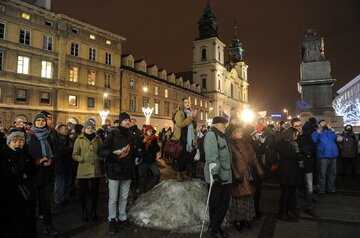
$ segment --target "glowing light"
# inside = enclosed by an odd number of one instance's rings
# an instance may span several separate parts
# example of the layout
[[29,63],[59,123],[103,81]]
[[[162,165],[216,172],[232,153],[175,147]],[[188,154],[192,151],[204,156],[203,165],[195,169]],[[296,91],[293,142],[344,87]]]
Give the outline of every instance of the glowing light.
[[102,125],[106,124],[105,123],[105,121],[109,113],[109,111],[102,110],[100,111],[99,112],[102,122],[101,126]]
[[255,113],[252,110],[248,109],[244,109],[241,113],[241,118],[243,122],[248,123],[249,123],[253,121],[255,117]]
[[144,124],[149,125],[150,125],[150,119],[151,115],[153,112],[154,108],[146,107],[147,108],[143,107],[142,106],[142,110],[144,114],[146,119],[146,123]]

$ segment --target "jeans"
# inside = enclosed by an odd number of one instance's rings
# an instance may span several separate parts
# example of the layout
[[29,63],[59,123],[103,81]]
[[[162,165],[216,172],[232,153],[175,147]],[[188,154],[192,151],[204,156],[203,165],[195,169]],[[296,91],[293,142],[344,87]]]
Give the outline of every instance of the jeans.
[[116,206],[117,208],[117,203],[118,201],[119,217],[119,221],[123,221],[127,219],[126,208],[128,195],[130,187],[131,181],[132,180],[110,180],[110,178],[108,182],[109,194],[108,211],[109,213],[108,220],[111,221],[111,219],[117,219],[117,213]]
[[304,176],[304,191],[305,205],[305,209],[309,209],[309,210],[313,209],[313,173],[305,173]]
[[70,186],[71,184],[72,174],[58,174],[60,175],[56,175],[55,179],[54,190],[54,199],[56,204],[59,204],[63,202],[69,198]]
[[[157,163],[156,161],[151,164],[149,164],[143,163],[139,165],[140,184],[139,188],[141,193],[151,190],[154,186],[154,185],[158,183],[160,179],[160,171],[157,165]],[[151,175],[148,174],[150,173]]]
[[335,185],[336,173],[337,170],[336,163],[337,160],[332,158],[322,158],[318,160],[319,167],[318,176],[319,193],[323,193],[327,192],[331,193],[336,191]]

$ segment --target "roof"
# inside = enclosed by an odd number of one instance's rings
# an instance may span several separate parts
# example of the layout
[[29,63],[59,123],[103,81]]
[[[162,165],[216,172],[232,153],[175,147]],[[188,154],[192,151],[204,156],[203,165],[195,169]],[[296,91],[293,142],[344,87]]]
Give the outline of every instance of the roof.
[[179,72],[175,73],[176,78],[178,78],[182,77],[184,81],[185,83],[185,81],[189,81],[192,85],[193,81],[193,72],[191,71],[187,71],[183,72]]
[[359,81],[360,81],[360,75],[359,75],[356,77],[344,86],[337,91],[338,94],[341,94],[342,93],[351,87]]

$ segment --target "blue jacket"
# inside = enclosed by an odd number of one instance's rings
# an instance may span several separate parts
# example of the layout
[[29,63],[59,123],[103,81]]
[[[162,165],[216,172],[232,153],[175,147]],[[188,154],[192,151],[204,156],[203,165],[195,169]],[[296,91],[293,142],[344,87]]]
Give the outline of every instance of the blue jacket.
[[337,158],[339,154],[338,149],[336,142],[337,135],[331,130],[324,130],[320,133],[319,133],[315,130],[312,134],[311,136],[314,142],[316,143],[317,147],[317,157],[318,159],[327,158],[332,158],[336,159]]

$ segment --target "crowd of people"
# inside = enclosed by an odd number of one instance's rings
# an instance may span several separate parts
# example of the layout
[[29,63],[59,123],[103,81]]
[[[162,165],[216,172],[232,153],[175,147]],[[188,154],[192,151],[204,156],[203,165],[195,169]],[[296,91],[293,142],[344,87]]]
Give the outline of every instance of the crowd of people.
[[[189,99],[183,98],[173,118],[174,128],[163,128],[158,134],[152,125],[143,125],[142,129],[138,128],[136,120],[123,111],[111,127],[109,122],[96,131],[96,122],[90,118],[83,125],[63,124],[53,125],[51,113],[44,111],[36,115],[32,123],[25,124],[18,119],[9,130],[0,134],[0,175],[1,211],[12,216],[4,222],[4,237],[37,237],[36,217],[43,220],[43,233],[53,237],[59,234],[52,221],[52,204],[61,208],[67,205],[70,197],[77,192],[82,222],[98,222],[97,212],[101,179],[105,177],[108,188],[108,209],[109,235],[115,235],[120,227],[128,229],[132,227],[126,212],[127,204],[130,192],[134,199],[152,189],[160,180],[160,171],[157,161],[158,156],[176,168],[178,182],[204,176],[204,180],[211,186],[209,209],[210,220],[209,230],[214,238],[229,237],[220,227],[226,215],[237,231],[243,232],[252,228],[251,219],[259,219],[263,216],[260,206],[263,181],[277,179],[281,189],[278,218],[288,222],[297,222],[299,207],[297,195],[300,185],[303,187],[305,200],[304,211],[312,216],[316,216],[314,209],[314,184],[320,197],[336,193],[335,182],[337,171],[337,159],[340,155],[343,162],[342,176],[347,176],[350,170],[352,178],[356,176],[356,159],[358,155],[358,139],[350,125],[345,126],[344,132],[337,136],[325,120],[311,118],[303,125],[300,119],[294,118],[290,122],[277,125],[267,125],[263,119],[259,119],[257,125],[242,124],[234,113],[229,119],[218,116],[213,118],[211,127],[197,124],[197,109],[192,109]],[[176,158],[170,157],[164,150],[165,144],[171,140],[178,142],[181,147],[181,154]]]

